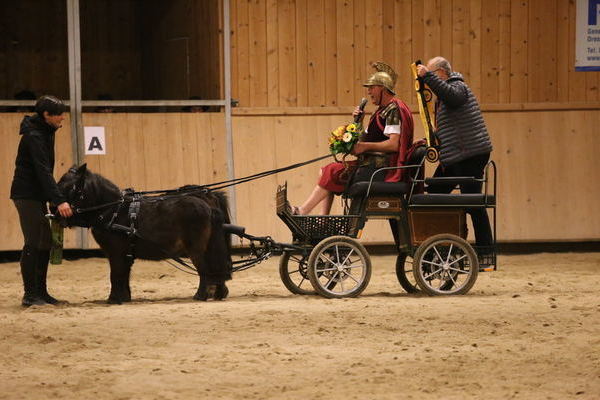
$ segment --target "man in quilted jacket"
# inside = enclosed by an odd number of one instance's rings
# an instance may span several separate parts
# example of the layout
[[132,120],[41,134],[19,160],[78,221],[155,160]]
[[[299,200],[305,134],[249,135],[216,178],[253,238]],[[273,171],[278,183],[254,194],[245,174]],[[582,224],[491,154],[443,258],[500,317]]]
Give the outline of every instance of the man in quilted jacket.
[[[427,65],[417,65],[418,74],[437,97],[436,106],[436,135],[440,143],[439,147],[440,163],[435,172],[434,177],[470,176],[481,179],[492,150],[492,144],[476,98],[465,83],[461,74],[453,71],[449,62],[442,57],[436,57],[428,61]],[[492,245],[493,240],[488,216],[485,209],[478,208],[468,210],[472,217],[477,246],[488,246]],[[480,193],[482,188],[482,182],[473,183],[460,185],[461,193]],[[428,189],[429,193],[449,193],[453,190],[455,185],[430,185]]]

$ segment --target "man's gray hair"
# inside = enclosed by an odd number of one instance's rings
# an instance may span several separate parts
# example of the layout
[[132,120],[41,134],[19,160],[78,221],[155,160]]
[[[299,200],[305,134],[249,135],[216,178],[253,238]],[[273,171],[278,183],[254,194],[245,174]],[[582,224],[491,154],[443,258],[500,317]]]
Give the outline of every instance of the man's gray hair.
[[445,71],[448,76],[452,73],[452,69],[451,65],[448,60],[442,57],[435,57],[433,60],[435,67],[441,69]]

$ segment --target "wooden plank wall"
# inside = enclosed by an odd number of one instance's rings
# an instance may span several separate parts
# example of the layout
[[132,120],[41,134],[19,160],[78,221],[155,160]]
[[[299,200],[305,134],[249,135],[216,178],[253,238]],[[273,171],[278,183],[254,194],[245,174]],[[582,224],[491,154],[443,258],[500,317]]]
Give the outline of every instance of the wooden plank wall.
[[[61,97],[68,96],[69,91],[68,80],[68,59],[67,55],[66,2],[62,0],[51,0],[42,2],[36,0],[0,1],[0,99],[12,99],[15,94],[23,90],[33,90],[36,94],[51,93]],[[31,29],[34,24],[36,29]]]
[[413,102],[408,65],[417,58],[426,59],[439,55],[447,56],[455,69],[463,74],[483,104],[504,104],[550,102],[598,102],[600,72],[574,72],[575,20],[575,2],[567,0],[248,0],[232,0],[232,79],[233,97],[239,99],[241,107],[299,107],[348,106],[356,104],[363,94],[361,84],[370,72],[369,64],[380,59],[395,67],[399,75],[398,96]]
[[[122,188],[133,187],[137,190],[152,190],[178,187],[188,183],[195,184],[213,182],[226,179],[227,175],[224,127],[224,118],[222,114],[216,113],[122,114],[84,114],[84,126],[105,126],[107,155],[87,155],[85,161],[91,170],[103,175]],[[18,128],[23,116],[19,113],[0,114],[0,139],[3,144],[0,148],[1,173],[0,178],[0,250],[15,250],[23,245],[16,212],[9,196],[14,168],[14,161],[19,141]],[[55,176],[57,180],[72,164],[72,155],[69,122],[67,118],[57,134]],[[75,247],[75,235],[69,231],[66,237],[65,247]]]
[[[600,181],[597,177],[595,157],[600,151],[600,139],[596,133],[600,122],[600,113],[596,110],[562,111],[485,112],[484,117],[488,125],[495,148],[492,155],[498,166],[498,238],[506,241],[600,240],[600,214],[596,212],[597,200],[600,196]],[[327,154],[326,138],[330,129],[348,120],[348,116],[334,115],[310,116],[239,116],[234,119],[236,173],[245,175],[283,166]],[[301,204],[316,183],[319,168],[322,162],[237,187],[238,222],[247,227],[248,231],[289,239],[290,235],[285,226],[274,215],[275,203],[274,196],[276,185],[288,181],[288,196],[292,204]],[[379,220],[367,223],[363,239],[367,242],[388,242],[391,238],[387,225]],[[422,137],[422,127],[417,123],[414,137]],[[337,210],[341,209],[336,199]],[[433,166],[428,165],[430,174]]]
[[[221,0],[175,0],[171,1],[151,0],[142,2],[137,0],[80,0],[81,29],[82,97],[87,100],[96,100],[100,94],[109,94],[115,99],[185,99],[194,95],[207,99],[222,99],[222,4]],[[38,95],[49,93],[65,99],[69,96],[66,1],[62,0],[9,0],[0,2],[0,99],[12,99],[15,93],[28,88]]]
[[[146,43],[143,39],[139,14],[141,8],[138,1],[132,0],[122,0],[118,2],[110,0],[80,0],[80,7],[81,61],[82,99],[97,100],[99,95],[108,94],[114,99],[142,99],[142,44]],[[62,45],[66,56],[67,47],[66,36]],[[66,35],[67,26],[63,25],[55,28],[64,30]],[[29,11],[36,16],[35,7]]]
[[[600,122],[600,113],[595,110],[486,112],[484,116],[488,124],[495,147],[493,154],[499,168],[499,210],[498,233],[501,241],[600,240],[600,215],[595,210],[600,193],[600,181],[595,173],[596,155],[600,153],[600,138],[595,134]],[[105,126],[108,155],[86,156],[89,168],[104,175],[121,187],[133,187],[139,190],[174,188],[188,183],[199,184],[226,179],[226,157],[223,115],[216,113],[164,114],[84,114],[85,126]],[[331,128],[347,121],[347,115],[236,116],[233,121],[235,174],[239,177],[291,164],[327,154],[327,135]],[[247,227],[248,232],[259,235],[271,235],[278,240],[290,240],[289,232],[276,216],[274,197],[277,185],[288,181],[290,202],[300,205],[316,182],[319,169],[325,161],[237,186],[237,222]],[[19,137],[17,133],[22,114],[0,114],[0,138],[5,145],[0,147],[0,158],[3,172],[0,177],[0,250],[18,249],[22,244],[16,213],[8,197]],[[70,131],[67,120],[57,136],[57,179],[71,164]],[[380,221],[371,221],[367,226],[363,239],[367,242],[387,242],[391,239],[386,224]],[[67,246],[75,245],[73,234],[68,235]],[[422,136],[421,128],[417,123],[415,137]],[[337,200],[333,211],[341,210]]]
[[141,44],[142,49],[141,60],[143,67],[141,72],[144,80],[143,88],[144,98],[153,99],[186,99],[191,96],[199,96],[203,99],[222,99],[221,89],[222,49],[222,6],[220,0],[179,0],[175,1],[149,0],[140,9],[140,15],[142,30],[145,34]]

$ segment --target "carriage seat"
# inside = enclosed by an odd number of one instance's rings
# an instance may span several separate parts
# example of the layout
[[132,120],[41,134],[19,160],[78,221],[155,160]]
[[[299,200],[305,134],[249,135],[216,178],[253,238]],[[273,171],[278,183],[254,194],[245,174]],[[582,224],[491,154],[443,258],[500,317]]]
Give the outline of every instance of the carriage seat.
[[453,206],[457,207],[464,206],[470,206],[491,207],[496,205],[496,200],[494,195],[487,195],[478,193],[474,194],[445,194],[429,193],[427,194],[416,194],[411,197],[410,202],[410,206]]
[[[368,196],[379,196],[402,197],[409,193],[412,185],[410,183],[402,182],[373,182]],[[426,152],[426,147],[422,143],[416,142],[411,152],[406,163],[408,165],[417,166],[421,166]],[[366,196],[369,185],[368,181],[356,182],[346,190],[345,195],[351,198],[363,197]],[[420,167],[411,167],[405,171],[411,178]]]
[[[404,182],[373,182],[369,194],[371,196],[385,196],[402,197],[410,192],[410,185]],[[346,196],[353,198],[366,196],[369,185],[368,181],[354,183],[346,192]]]
[[[463,206],[473,206],[488,207],[495,206],[496,200],[494,195],[478,193],[469,194],[457,193],[428,193],[424,194],[416,194],[411,197],[410,202],[410,206],[453,206],[458,207]],[[455,187],[459,185],[480,183],[481,181],[471,176],[459,176],[457,177],[434,177],[426,178],[425,183],[427,184],[426,191],[433,185],[442,185],[448,187]]]

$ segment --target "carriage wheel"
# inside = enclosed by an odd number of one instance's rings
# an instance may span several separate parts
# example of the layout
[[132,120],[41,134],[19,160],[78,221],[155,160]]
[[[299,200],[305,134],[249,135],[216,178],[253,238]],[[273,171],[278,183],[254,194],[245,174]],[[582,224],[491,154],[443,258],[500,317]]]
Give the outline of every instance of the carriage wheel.
[[420,290],[414,278],[413,271],[413,261],[411,257],[406,253],[401,253],[397,255],[396,264],[396,275],[399,282],[402,288],[408,293],[418,293]]
[[465,294],[471,289],[477,278],[479,266],[477,256],[469,243],[456,235],[448,234],[440,234],[431,237],[422,243],[416,251],[413,262],[413,273],[418,286],[429,295],[442,295]]
[[369,283],[371,272],[371,263],[369,255],[364,246],[354,239],[344,236],[334,236],[325,239],[318,243],[311,253],[308,260],[308,274],[310,281],[317,293],[325,297],[334,298],[354,297],[362,293]]
[[279,266],[279,273],[283,284],[291,293],[301,295],[307,295],[316,294],[312,287],[307,272],[307,262],[308,256],[304,254],[296,254],[286,251],[284,251],[280,259]]

